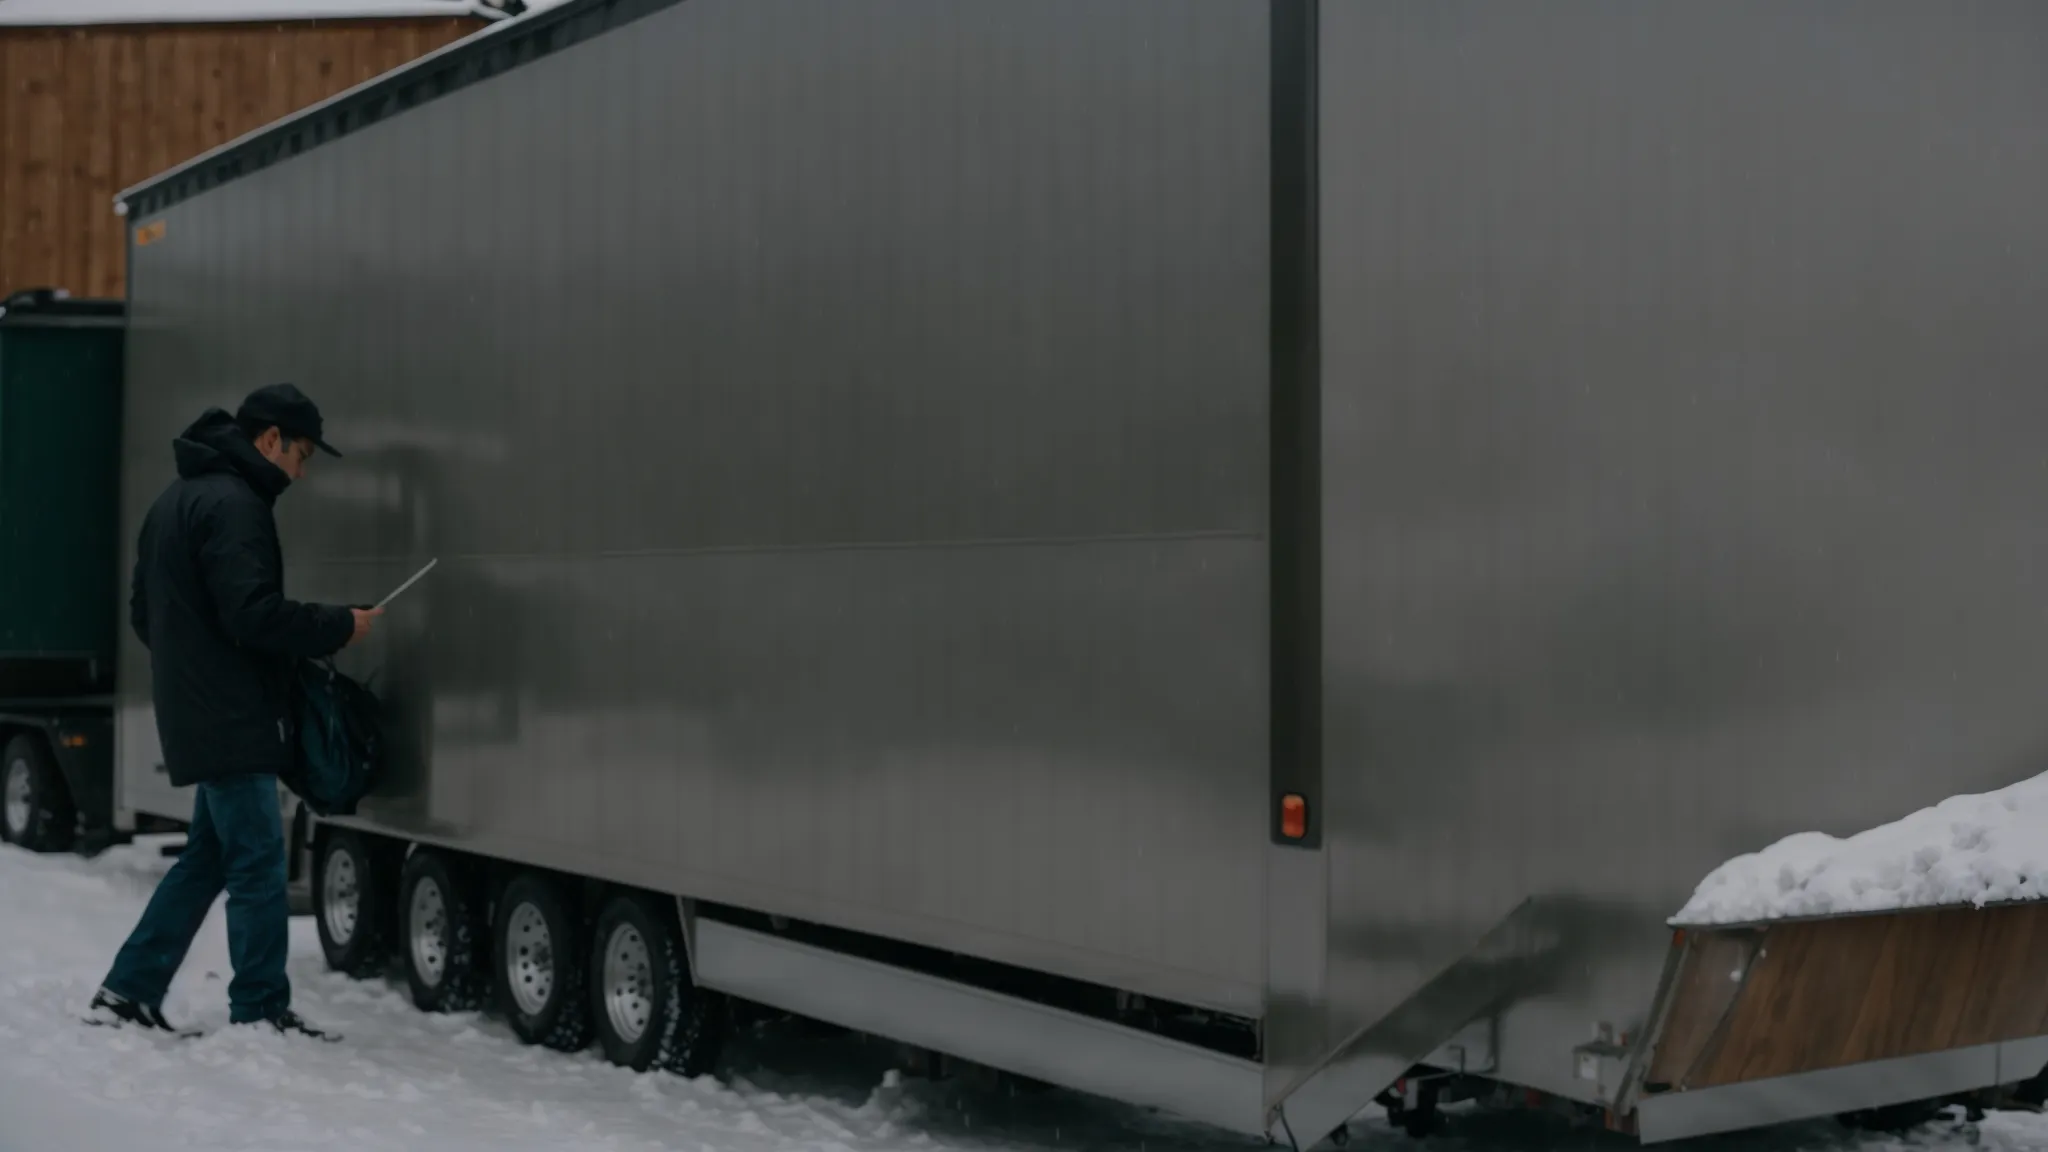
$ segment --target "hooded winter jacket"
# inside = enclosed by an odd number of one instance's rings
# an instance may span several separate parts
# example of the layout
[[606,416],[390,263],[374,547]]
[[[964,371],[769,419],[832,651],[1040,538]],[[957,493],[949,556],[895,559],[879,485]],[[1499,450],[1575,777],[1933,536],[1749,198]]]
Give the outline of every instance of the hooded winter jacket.
[[225,411],[211,408],[172,442],[178,475],[151,507],[141,527],[131,600],[131,625],[150,653],[155,718],[168,775],[175,787],[246,774],[278,774],[289,765],[294,734],[289,687],[297,658],[330,655],[345,646],[353,634],[353,615],[347,607],[294,602],[283,595],[281,551],[273,517],[273,504],[291,480],[263,457]]

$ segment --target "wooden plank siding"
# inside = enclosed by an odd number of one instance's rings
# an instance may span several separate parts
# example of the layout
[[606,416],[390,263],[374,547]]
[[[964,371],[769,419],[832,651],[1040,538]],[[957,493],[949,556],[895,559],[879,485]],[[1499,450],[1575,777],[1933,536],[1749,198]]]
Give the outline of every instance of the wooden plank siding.
[[1983,908],[1949,908],[1690,932],[1671,992],[1671,1006],[1643,1085],[1648,1092],[1705,1088],[1889,1059],[2048,1035],[2048,904],[2036,902]]
[[125,225],[111,210],[117,191],[311,104],[383,73],[483,27],[482,19],[451,18],[236,24],[189,24],[0,28],[0,293],[44,285],[65,288],[80,296],[121,296],[125,288]]

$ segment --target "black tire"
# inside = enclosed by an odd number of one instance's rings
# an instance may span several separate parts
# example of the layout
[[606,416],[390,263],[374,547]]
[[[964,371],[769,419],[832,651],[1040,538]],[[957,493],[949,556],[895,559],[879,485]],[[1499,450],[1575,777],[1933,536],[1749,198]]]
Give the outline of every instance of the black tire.
[[397,910],[400,926],[399,949],[413,1001],[420,1010],[431,1012],[465,1012],[481,1008],[488,994],[489,972],[486,950],[489,928],[482,915],[482,900],[470,868],[463,861],[435,849],[417,848],[402,866]]
[[359,979],[380,975],[388,962],[387,944],[395,884],[389,878],[388,856],[367,838],[351,830],[327,828],[316,843],[312,884],[312,907],[322,949],[330,969]]
[[720,996],[694,985],[672,901],[637,892],[619,892],[605,901],[592,934],[589,974],[590,1017],[606,1058],[614,1064],[642,1072],[659,1068],[693,1079],[710,1073],[724,1040],[726,1017]]
[[499,1007],[520,1041],[566,1052],[580,1051],[588,1045],[591,1031],[586,991],[587,946],[566,887],[557,881],[538,872],[524,871],[513,877],[499,900],[493,926],[494,986]]
[[51,853],[71,850],[76,838],[76,813],[69,790],[43,738],[32,733],[20,733],[7,742],[0,756],[0,839],[33,852]]

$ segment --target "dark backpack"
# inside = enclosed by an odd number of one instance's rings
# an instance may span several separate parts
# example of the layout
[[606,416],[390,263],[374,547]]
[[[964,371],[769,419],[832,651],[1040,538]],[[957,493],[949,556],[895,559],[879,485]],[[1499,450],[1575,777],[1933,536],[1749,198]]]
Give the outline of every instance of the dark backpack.
[[369,689],[338,670],[331,659],[299,660],[292,691],[298,734],[292,768],[282,781],[320,817],[354,815],[358,801],[374,787],[382,772],[384,752],[379,702]]

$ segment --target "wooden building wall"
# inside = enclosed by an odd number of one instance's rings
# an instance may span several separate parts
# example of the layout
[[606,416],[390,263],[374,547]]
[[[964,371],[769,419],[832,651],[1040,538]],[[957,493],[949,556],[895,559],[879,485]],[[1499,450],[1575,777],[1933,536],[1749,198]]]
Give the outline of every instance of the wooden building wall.
[[120,296],[125,289],[124,223],[112,213],[112,198],[120,189],[477,30],[484,20],[456,18],[233,24],[0,28],[0,293],[38,286],[62,287],[79,296]]

